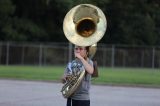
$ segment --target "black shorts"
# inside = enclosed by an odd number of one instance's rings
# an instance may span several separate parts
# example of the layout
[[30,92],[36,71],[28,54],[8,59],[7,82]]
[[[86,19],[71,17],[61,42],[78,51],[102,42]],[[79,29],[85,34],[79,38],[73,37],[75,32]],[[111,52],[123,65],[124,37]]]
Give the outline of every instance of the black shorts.
[[76,100],[69,98],[67,100],[67,106],[90,106],[90,100]]

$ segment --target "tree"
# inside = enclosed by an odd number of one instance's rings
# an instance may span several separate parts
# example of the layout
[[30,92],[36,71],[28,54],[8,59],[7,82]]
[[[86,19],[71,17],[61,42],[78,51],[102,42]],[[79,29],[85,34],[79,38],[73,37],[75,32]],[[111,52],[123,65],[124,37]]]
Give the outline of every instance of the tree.
[[5,32],[3,32],[3,28],[6,27],[7,22],[9,24],[11,20],[10,16],[14,13],[15,7],[12,3],[11,0],[0,0],[0,21],[1,19],[0,24],[0,39],[3,40],[5,39],[5,36],[2,34],[5,34]]
[[[122,44],[141,45],[156,45],[157,34],[155,31],[156,27],[157,28],[155,19],[154,19],[152,15],[155,10],[153,11],[151,11],[153,8],[151,3],[149,1],[151,0],[142,0],[138,1],[130,0],[125,0],[113,1],[113,0],[109,2],[106,7],[107,7],[106,10],[108,10],[109,27],[108,29],[110,38],[105,39],[108,43],[117,44]],[[156,15],[155,17],[157,17]]]
[[0,0],[0,41],[29,41],[52,42],[68,42],[64,35],[63,30],[63,21],[66,14],[71,8],[79,4],[86,3],[92,4],[98,6],[103,11],[106,16],[107,22],[107,29],[105,34],[100,43],[115,44],[143,45],[160,45],[159,41],[160,39],[160,0],[142,0],[138,1],[130,0],[117,0],[119,1],[111,0],[99,0],[101,1],[93,0],[82,0],[78,1],[74,0]]

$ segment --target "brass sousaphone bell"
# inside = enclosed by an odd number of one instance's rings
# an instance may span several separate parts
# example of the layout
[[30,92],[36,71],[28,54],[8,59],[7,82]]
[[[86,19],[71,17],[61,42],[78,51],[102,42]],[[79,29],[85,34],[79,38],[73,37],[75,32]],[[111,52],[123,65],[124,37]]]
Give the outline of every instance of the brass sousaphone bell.
[[93,5],[89,4],[81,4],[72,8],[66,15],[64,19],[63,26],[63,30],[66,37],[70,42],[76,45],[81,46],[90,46],[96,44],[103,36],[106,30],[107,25],[107,21],[103,12],[97,7]]

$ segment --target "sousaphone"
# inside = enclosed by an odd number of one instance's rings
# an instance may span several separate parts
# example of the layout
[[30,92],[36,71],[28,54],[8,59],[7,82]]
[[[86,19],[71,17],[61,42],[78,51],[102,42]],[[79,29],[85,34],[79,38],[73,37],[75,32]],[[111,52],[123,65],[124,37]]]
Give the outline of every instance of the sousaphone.
[[[66,37],[69,41],[75,45],[80,46],[90,46],[90,58],[91,56],[92,58],[96,51],[96,46],[98,41],[104,36],[106,29],[107,25],[107,21],[105,16],[101,9],[91,4],[81,4],[72,8],[66,15],[64,19],[63,26],[63,30]],[[71,76],[73,77],[68,79],[75,79],[73,80],[68,80],[63,86],[61,90],[63,96],[66,98],[70,97],[75,91],[78,87],[82,80],[85,74],[85,72],[84,68],[79,68],[83,70],[77,70],[78,74],[74,75]],[[75,65],[75,63],[78,65],[79,65],[78,61],[73,64]],[[76,65],[75,67],[77,67]]]

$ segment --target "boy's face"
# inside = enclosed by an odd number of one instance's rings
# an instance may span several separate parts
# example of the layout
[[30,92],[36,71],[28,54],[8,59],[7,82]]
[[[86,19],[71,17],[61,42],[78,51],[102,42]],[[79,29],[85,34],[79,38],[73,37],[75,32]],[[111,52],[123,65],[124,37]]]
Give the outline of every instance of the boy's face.
[[87,51],[85,47],[79,46],[75,46],[74,51],[75,53],[79,53],[82,57],[86,57],[87,53]]

